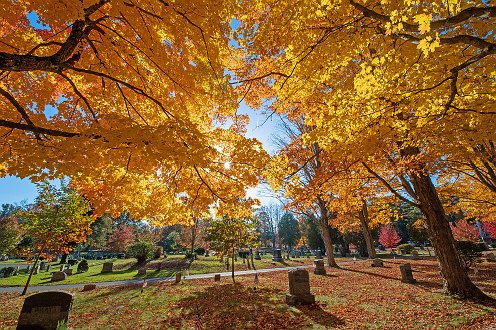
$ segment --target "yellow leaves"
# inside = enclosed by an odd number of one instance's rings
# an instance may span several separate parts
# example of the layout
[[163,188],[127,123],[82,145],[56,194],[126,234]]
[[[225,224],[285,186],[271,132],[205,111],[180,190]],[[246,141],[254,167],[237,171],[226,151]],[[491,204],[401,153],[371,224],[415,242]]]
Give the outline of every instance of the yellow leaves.
[[428,13],[430,14],[421,13],[423,14],[416,15],[413,20],[419,24],[419,32],[422,34],[424,34],[430,31],[430,25],[432,18],[432,14]]
[[434,39],[430,36],[424,37],[426,38],[421,39],[417,47],[417,48],[421,50],[426,57],[431,53],[435,51],[436,48],[440,46],[440,40],[438,35],[437,34],[435,39]]

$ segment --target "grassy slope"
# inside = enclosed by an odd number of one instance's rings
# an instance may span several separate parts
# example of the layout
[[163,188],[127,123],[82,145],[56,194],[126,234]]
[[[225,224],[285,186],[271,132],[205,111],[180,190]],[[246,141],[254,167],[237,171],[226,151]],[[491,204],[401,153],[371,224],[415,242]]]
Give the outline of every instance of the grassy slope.
[[[260,284],[255,288],[252,276],[237,277],[237,285],[232,285],[229,278],[222,278],[221,284],[214,284],[212,279],[206,280],[184,281],[177,285],[170,283],[151,285],[140,295],[140,287],[104,288],[89,292],[76,292],[74,305],[70,318],[70,327],[74,329],[192,329],[198,312],[206,329],[400,329],[482,329],[484,321],[490,322],[495,316],[496,308],[457,300],[441,294],[441,281],[435,261],[412,261],[414,276],[420,281],[416,286],[400,282],[399,260],[386,262],[386,268],[371,268],[368,263],[359,263],[337,270],[328,270],[328,276],[310,275],[311,290],[318,300],[316,305],[305,307],[290,307],[283,302],[287,289],[287,272],[280,272],[260,275]],[[0,329],[14,328],[23,299],[17,294],[0,294]],[[479,273],[476,283],[487,292],[496,295],[496,266],[487,264]]]

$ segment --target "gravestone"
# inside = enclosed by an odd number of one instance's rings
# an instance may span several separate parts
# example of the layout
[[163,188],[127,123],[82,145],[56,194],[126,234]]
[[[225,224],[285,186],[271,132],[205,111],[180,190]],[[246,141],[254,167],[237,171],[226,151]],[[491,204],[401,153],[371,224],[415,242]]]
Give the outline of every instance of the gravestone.
[[88,283],[90,284],[85,284],[82,291],[91,291],[96,289],[96,284],[92,283]]
[[205,250],[205,252],[204,256],[207,257],[209,256],[209,250]]
[[272,261],[277,262],[282,262],[283,260],[281,252],[281,249],[275,249],[273,253],[273,256]]
[[486,254],[487,261],[492,262],[496,262],[496,258],[494,254],[494,253],[491,252]]
[[420,259],[419,254],[417,250],[413,250],[412,253],[413,259],[416,260]]
[[410,284],[416,283],[416,281],[413,276],[413,272],[412,271],[411,266],[408,262],[407,264],[401,264],[400,267],[401,274],[402,278],[401,281],[405,283],[412,283]]
[[65,269],[64,272],[66,274],[69,276],[73,275],[73,269],[69,268],[67,269]]
[[381,259],[375,258],[372,261],[372,262],[371,266],[374,267],[384,267],[383,262]]
[[322,259],[322,252],[320,250],[316,250],[315,253],[316,259]]
[[46,272],[49,272],[51,267],[51,266],[49,263],[46,267]]
[[107,262],[103,263],[103,265],[101,273],[108,273],[113,272],[113,263],[111,262]]
[[60,272],[63,272],[65,269],[65,264],[61,264],[63,265],[60,265]]
[[19,274],[20,270],[20,266],[18,266],[20,265],[16,266],[15,275]]
[[45,270],[46,268],[47,263],[44,261],[43,260],[40,264],[40,270]]
[[175,283],[180,283],[181,281],[182,274],[179,272],[178,271],[175,275]]
[[138,270],[138,274],[136,275],[141,276],[145,276],[146,274],[146,270],[145,268],[141,268],[139,269]]
[[221,275],[219,274],[215,274],[214,277],[214,281],[216,282],[220,282],[221,278]]
[[300,305],[307,305],[315,303],[315,296],[310,293],[309,276],[308,271],[301,269],[297,269],[288,271],[289,290],[289,294],[286,295],[286,303],[291,306]]
[[324,275],[326,274],[326,270],[325,269],[323,260],[319,259],[315,260],[314,261],[314,274],[319,275]]
[[39,274],[40,268],[40,267],[38,264],[34,269],[33,275],[34,274]]
[[26,268],[26,273],[29,273],[30,271],[30,267],[28,264]]
[[67,274],[64,272],[58,271],[60,272],[55,272],[52,274],[51,281],[52,282],[62,281],[66,279],[67,278]]
[[59,323],[67,323],[73,300],[73,295],[68,292],[62,291],[48,291],[31,295],[25,299],[20,315],[18,319],[17,330],[39,329],[56,330]]
[[254,259],[256,260],[260,260],[262,259],[259,251],[257,250],[256,249]]

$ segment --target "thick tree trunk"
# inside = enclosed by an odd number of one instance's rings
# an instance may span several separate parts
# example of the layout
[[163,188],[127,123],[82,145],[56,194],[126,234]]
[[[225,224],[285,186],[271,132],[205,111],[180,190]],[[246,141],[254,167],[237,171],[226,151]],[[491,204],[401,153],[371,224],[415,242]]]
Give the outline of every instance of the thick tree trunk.
[[369,226],[368,225],[368,211],[367,206],[365,201],[363,201],[362,208],[360,212],[359,213],[359,217],[361,224],[363,235],[365,239],[368,254],[370,259],[372,259],[376,258],[376,252],[373,243],[373,241]]
[[327,265],[330,267],[338,267],[334,257],[334,247],[330,234],[330,227],[327,221],[328,220],[319,220],[318,223],[324,243],[326,249],[327,259]]
[[482,291],[473,284],[468,275],[465,267],[455,247],[455,243],[444,209],[434,186],[429,176],[425,174],[413,173],[410,175],[420,205],[420,209],[426,217],[429,235],[433,246],[441,269],[441,273],[444,279],[444,289],[445,293],[458,296],[465,299],[480,300],[484,300],[489,299]]

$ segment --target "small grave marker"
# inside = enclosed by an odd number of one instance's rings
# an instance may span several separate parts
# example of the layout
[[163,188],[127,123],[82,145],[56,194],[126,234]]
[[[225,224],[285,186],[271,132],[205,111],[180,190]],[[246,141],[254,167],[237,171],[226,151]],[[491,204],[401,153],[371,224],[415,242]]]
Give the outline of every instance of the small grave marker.
[[219,274],[215,274],[214,277],[214,281],[216,282],[220,282],[221,278],[221,275]]
[[63,281],[64,280],[67,278],[67,274],[64,272],[59,271],[54,273],[53,274],[51,278],[51,282]]
[[314,260],[314,274],[319,275],[324,275],[326,274],[326,270],[325,269],[323,260],[319,259],[315,259],[317,260]]
[[45,270],[46,268],[47,263],[44,261],[43,260],[40,264],[40,270]]
[[179,272],[178,271],[175,275],[175,283],[180,283],[181,281],[182,274]]
[[310,293],[309,276],[308,271],[301,269],[294,270],[290,270],[288,273],[289,289],[289,294],[286,295],[286,303],[291,306],[300,305],[306,305],[315,303],[315,296]]
[[282,262],[283,260],[281,252],[281,249],[275,249],[273,255],[272,261],[275,262]]
[[372,262],[371,266],[374,267],[384,267],[383,262],[381,259],[376,258],[372,260]]
[[400,269],[402,277],[401,281],[405,283],[409,283],[412,284],[416,283],[416,281],[413,276],[413,272],[412,271],[411,266],[408,262],[407,264],[402,264],[400,265]]
[[103,265],[101,273],[108,273],[113,272],[113,263],[111,262],[107,262],[103,263]]
[[73,269],[67,268],[69,269],[65,269],[64,272],[66,274],[69,276],[73,275]]
[[90,284],[85,284],[82,291],[91,291],[96,289],[96,284],[92,283],[88,283]]
[[25,299],[20,315],[18,319],[17,330],[40,329],[57,329],[58,324],[62,322],[67,323],[73,300],[73,295],[64,291],[48,291],[31,295]]

